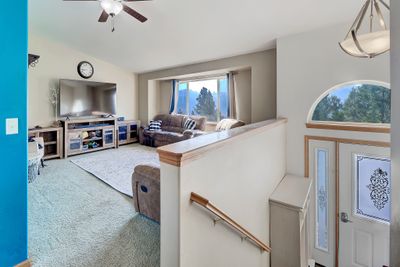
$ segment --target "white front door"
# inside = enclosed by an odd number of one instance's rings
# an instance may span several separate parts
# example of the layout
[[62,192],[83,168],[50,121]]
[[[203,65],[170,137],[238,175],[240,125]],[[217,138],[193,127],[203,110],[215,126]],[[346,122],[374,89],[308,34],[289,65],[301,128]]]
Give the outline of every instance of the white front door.
[[376,267],[389,266],[389,253],[390,211],[391,207],[390,202],[390,184],[391,176],[390,149],[370,146],[347,144],[340,144],[339,151],[339,262],[339,267],[358,267],[362,266],[371,267]]

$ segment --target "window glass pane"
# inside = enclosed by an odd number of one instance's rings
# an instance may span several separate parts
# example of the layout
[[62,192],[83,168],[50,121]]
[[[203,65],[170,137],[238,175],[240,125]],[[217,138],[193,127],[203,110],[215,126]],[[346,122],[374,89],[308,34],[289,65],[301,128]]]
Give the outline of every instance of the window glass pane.
[[229,109],[229,100],[228,85],[228,81],[225,77],[225,79],[220,79],[219,82],[220,100],[220,119],[224,119],[229,117],[228,111]]
[[178,96],[177,113],[180,114],[187,114],[187,107],[186,103],[187,99],[187,88],[188,84],[186,83],[179,83],[178,92]]
[[189,111],[191,115],[197,115],[206,116],[209,121],[217,121],[217,109],[218,91],[217,78],[212,80],[198,81],[189,82]]
[[316,247],[321,250],[328,251],[328,193],[329,191],[328,186],[329,182],[328,169],[329,171],[328,162],[328,151],[321,149],[317,149],[316,158],[316,165],[317,169],[316,174],[317,174],[316,181],[316,241]]
[[390,187],[391,189],[391,164],[389,159],[379,158],[375,158],[361,155],[357,155],[356,158],[357,163],[356,187],[356,214],[380,221],[390,222],[391,210]]
[[313,113],[312,120],[317,121],[353,122],[370,123],[390,123],[391,95],[391,90],[385,87],[371,84],[350,84],[337,89],[331,92],[318,103]]

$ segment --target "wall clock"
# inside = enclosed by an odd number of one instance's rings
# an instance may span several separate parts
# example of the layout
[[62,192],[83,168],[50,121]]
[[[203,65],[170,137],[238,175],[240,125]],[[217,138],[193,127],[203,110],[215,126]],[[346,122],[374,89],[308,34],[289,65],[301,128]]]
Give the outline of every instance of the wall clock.
[[94,68],[92,64],[86,61],[83,61],[79,63],[77,67],[78,74],[83,78],[86,79],[88,79],[92,77],[94,73]]

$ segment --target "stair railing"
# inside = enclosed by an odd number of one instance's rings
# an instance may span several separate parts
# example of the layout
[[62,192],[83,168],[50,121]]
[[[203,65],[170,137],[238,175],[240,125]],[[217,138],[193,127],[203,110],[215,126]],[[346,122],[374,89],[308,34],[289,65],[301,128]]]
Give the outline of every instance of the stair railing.
[[215,223],[221,221],[225,222],[229,226],[238,232],[241,236],[242,240],[248,240],[261,249],[262,252],[270,252],[272,249],[257,238],[247,230],[226,214],[215,206],[207,199],[197,194],[192,192],[191,195],[190,200],[195,203],[203,207],[218,217],[218,219],[213,221]]

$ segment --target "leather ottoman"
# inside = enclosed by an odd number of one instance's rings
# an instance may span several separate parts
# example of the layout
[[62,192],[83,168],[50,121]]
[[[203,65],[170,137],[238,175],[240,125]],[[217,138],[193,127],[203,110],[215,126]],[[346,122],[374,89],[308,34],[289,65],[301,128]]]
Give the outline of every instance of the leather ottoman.
[[136,211],[145,216],[157,222],[160,222],[160,170],[159,166],[149,165],[139,165],[135,167],[134,172],[132,176],[132,183],[133,195],[134,203]]

